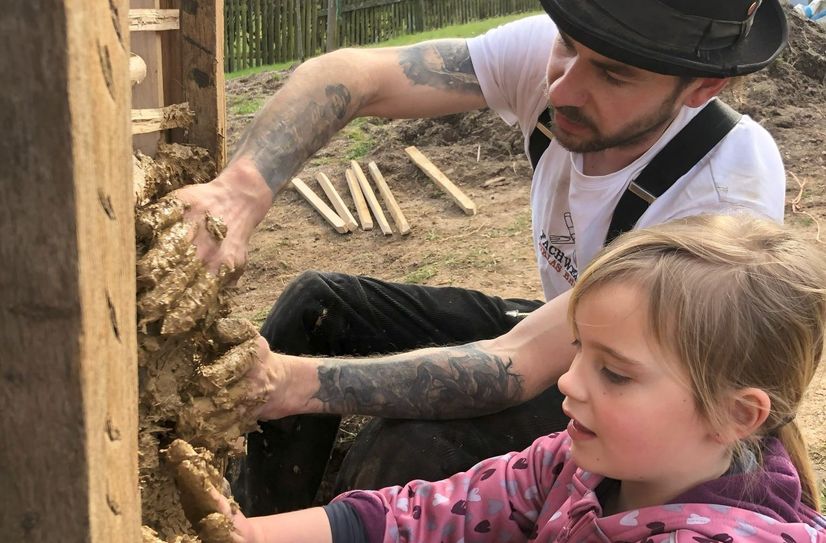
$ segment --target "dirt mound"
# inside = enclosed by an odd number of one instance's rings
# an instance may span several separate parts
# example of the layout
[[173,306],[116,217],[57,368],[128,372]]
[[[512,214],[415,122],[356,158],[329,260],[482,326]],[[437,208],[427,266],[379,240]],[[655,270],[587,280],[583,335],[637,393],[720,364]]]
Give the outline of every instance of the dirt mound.
[[510,160],[523,153],[522,135],[518,128],[509,128],[496,114],[489,110],[482,110],[436,118],[407,121],[398,125],[395,134],[399,142],[406,145],[427,146],[445,146],[457,144],[464,145],[481,146],[481,151],[489,158]]
[[777,60],[766,69],[750,76],[725,95],[742,112],[765,124],[767,128],[794,128],[798,130],[810,126],[812,120],[823,119],[822,105],[826,98],[826,28],[802,17],[792,10],[788,10],[789,34],[789,45]]
[[286,70],[284,71],[275,71],[263,72],[228,80],[226,82],[226,94],[234,97],[243,96],[270,96],[276,92],[284,83],[292,70]]

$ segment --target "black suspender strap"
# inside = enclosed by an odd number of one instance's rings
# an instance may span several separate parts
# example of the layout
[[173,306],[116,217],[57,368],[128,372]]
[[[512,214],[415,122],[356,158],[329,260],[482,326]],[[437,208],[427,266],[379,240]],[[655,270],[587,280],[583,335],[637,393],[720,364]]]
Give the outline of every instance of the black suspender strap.
[[716,146],[740,120],[741,115],[720,100],[715,99],[708,104],[670,141],[657,154],[631,183],[621,197],[614,211],[605,241],[606,245],[622,233],[631,230],[650,205],[670,188]]
[[[649,206],[710,152],[740,120],[742,116],[718,98],[710,102],[673,138],[666,144],[631,183],[621,197],[614,211],[605,241],[606,245],[623,232],[631,230]],[[550,121],[550,113],[547,108],[540,116],[529,140],[529,157],[534,170],[542,155],[550,144],[551,134],[547,127]]]
[[550,144],[553,135],[548,127],[551,119],[549,108],[545,108],[540,115],[534,128],[529,138],[529,159],[534,170],[535,170],[539,160]]

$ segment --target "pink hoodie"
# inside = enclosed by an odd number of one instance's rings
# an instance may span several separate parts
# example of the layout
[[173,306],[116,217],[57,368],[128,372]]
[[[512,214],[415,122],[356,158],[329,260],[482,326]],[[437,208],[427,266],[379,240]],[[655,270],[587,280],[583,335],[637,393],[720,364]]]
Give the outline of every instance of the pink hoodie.
[[[789,486],[789,458],[776,439],[766,440],[767,461],[762,472],[747,475],[758,485],[754,504],[731,496],[745,497],[744,483],[736,475],[713,481],[719,488],[704,489],[705,484],[677,499],[684,502],[629,511],[605,517],[593,489],[605,478],[579,469],[570,459],[570,439],[565,432],[537,439],[527,450],[482,461],[469,470],[439,482],[413,481],[402,487],[391,487],[376,491],[352,491],[337,497],[334,501],[347,501],[360,517],[369,541],[437,543],[513,542],[526,541],[592,542],[699,543],[731,542],[826,543],[826,519],[800,503],[800,483],[793,469],[794,484]],[[782,511],[775,514],[774,500],[782,496]],[[765,486],[779,483],[779,492]],[[778,466],[778,474],[766,472]],[[796,484],[796,494],[790,491]]]

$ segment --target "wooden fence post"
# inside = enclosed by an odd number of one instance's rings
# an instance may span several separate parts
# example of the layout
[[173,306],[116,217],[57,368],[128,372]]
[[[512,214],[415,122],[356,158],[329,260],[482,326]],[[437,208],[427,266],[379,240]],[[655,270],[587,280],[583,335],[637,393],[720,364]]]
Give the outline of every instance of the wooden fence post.
[[328,0],[326,30],[327,34],[326,45],[326,52],[330,52],[335,50],[338,48],[337,35],[337,6],[338,0]]
[[301,1],[295,3],[296,37],[297,53],[300,61],[303,62],[305,59],[304,43],[303,34],[301,11]]
[[128,4],[127,0],[29,0],[6,3],[0,13],[0,51],[0,72],[11,76],[0,78],[0,114],[7,129],[0,154],[0,230],[4,234],[0,246],[0,412],[0,521],[4,541],[140,542],[140,504],[137,474],[137,361],[134,270],[135,262],[131,160]]

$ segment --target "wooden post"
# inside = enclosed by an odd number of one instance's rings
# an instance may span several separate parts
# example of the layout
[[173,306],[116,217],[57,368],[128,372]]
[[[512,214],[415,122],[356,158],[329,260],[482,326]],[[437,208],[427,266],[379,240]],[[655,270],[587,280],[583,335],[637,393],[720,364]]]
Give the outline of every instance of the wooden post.
[[326,51],[329,52],[336,50],[338,48],[337,41],[337,0],[328,0],[327,15],[327,23],[326,30],[327,34],[326,47]]
[[14,53],[0,55],[0,72],[14,76],[0,78],[0,111],[7,129],[0,155],[0,231],[4,232],[0,247],[0,368],[0,488],[0,522],[4,541],[138,542],[141,538],[137,455],[137,347],[136,343],[134,222],[131,189],[131,161],[128,6],[127,0],[90,1],[30,0],[5,4],[0,12],[0,50]]
[[179,62],[169,58],[165,64],[171,68],[176,64],[181,67],[175,73],[181,73],[180,81],[176,81],[178,90],[171,93],[175,103],[187,102],[195,115],[195,119],[186,136],[178,133],[173,134],[173,141],[190,143],[208,149],[215,160],[219,170],[226,164],[226,111],[224,65],[224,0],[175,0],[170,4],[180,8],[180,35],[177,43],[180,51]]
[[[161,41],[161,32],[147,31],[149,32],[136,32],[131,35],[131,51],[144,59],[147,69],[147,74],[142,83],[134,87],[132,91],[132,108],[139,109],[164,107],[165,103],[163,73],[164,75]],[[164,135],[160,133],[134,135],[133,140],[135,148],[150,156],[154,156],[158,145]],[[157,9],[161,7],[159,0],[130,0],[127,7],[134,9]]]

